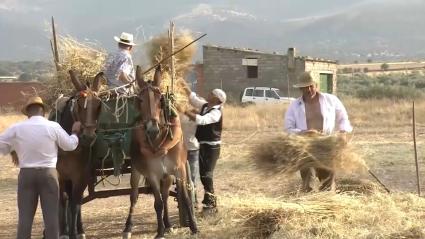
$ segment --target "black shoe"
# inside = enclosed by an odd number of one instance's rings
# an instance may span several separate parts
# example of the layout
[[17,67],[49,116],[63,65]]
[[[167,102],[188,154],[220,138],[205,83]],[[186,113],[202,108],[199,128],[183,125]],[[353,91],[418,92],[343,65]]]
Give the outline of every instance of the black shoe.
[[216,196],[214,194],[210,193],[206,192],[208,193],[205,193],[204,198],[202,202],[204,204],[204,208],[216,208],[217,204],[216,200]]

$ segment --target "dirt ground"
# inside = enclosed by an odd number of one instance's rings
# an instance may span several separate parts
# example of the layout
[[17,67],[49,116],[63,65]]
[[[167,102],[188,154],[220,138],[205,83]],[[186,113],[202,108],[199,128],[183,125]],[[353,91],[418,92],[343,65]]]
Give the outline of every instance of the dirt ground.
[[[215,183],[220,207],[223,207],[227,199],[234,197],[260,197],[264,196],[284,199],[286,195],[299,194],[300,179],[298,175],[265,178],[256,171],[249,155],[249,148],[259,143],[264,139],[276,135],[280,129],[262,131],[251,130],[243,131],[224,131],[223,143],[221,157],[216,168]],[[416,186],[414,156],[411,130],[410,126],[401,126],[390,130],[376,128],[370,129],[356,130],[352,142],[366,161],[370,168],[385,184],[392,191],[416,192]],[[95,200],[83,205],[83,217],[87,238],[120,238],[123,229],[129,206],[129,196],[124,196]],[[2,157],[3,166],[0,172],[0,188],[1,192],[0,201],[0,238],[15,238],[17,219],[16,190],[18,170],[12,164],[9,157]],[[156,230],[156,223],[153,205],[153,197],[149,195],[140,195],[134,218],[133,238],[153,238]],[[221,217],[213,218],[204,218],[198,211],[197,215],[200,232],[197,238],[216,238],[215,233],[217,229],[210,225],[218,225]],[[42,227],[41,211],[38,207],[33,228],[33,238],[40,238]],[[178,228],[166,236],[169,238],[189,238],[189,228]],[[419,128],[418,143],[420,161],[422,165],[425,149],[425,136]],[[178,225],[178,216],[175,202],[170,202],[172,224]],[[373,180],[368,174],[355,176]],[[198,181],[198,195],[202,196],[201,186]],[[128,181],[124,180],[120,186],[128,186]],[[219,213],[225,215],[227,209],[222,209]],[[339,175],[339,177],[347,177],[347,175]]]

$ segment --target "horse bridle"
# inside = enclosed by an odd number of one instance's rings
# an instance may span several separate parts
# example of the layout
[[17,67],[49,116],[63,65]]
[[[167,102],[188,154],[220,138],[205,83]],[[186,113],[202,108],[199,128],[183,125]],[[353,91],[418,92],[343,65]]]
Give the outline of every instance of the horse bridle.
[[143,100],[141,96],[145,91],[148,91],[149,108],[149,112],[150,116],[152,114],[152,110],[155,107],[153,99],[155,94],[160,95],[161,107],[162,112],[163,110],[164,121],[165,121],[162,125],[159,121],[159,126],[160,132],[165,129],[167,131],[166,132],[160,142],[160,144],[155,147],[153,144],[153,140],[151,139],[147,133],[146,129],[146,125],[150,119],[147,119],[143,120],[142,118],[142,124],[145,130],[144,129],[145,136],[150,146],[155,150],[159,149],[165,142],[167,138],[170,134],[172,124],[169,121],[169,117],[165,117],[167,113],[165,108],[166,102],[165,103],[166,100],[164,96],[161,92],[159,88],[152,85],[151,82],[148,82],[145,87],[141,88],[141,89],[137,97],[138,97],[139,100]]
[[80,117],[79,110],[79,106],[78,101],[82,98],[84,98],[84,108],[87,108],[89,94],[90,94],[95,98],[99,100],[101,99],[96,95],[96,92],[88,90],[83,90],[78,92],[76,97],[73,100],[71,111],[71,114],[73,118],[74,122],[77,121],[81,122],[82,127],[85,128],[95,127],[97,126],[97,122],[96,121],[88,123],[87,123],[83,120]]

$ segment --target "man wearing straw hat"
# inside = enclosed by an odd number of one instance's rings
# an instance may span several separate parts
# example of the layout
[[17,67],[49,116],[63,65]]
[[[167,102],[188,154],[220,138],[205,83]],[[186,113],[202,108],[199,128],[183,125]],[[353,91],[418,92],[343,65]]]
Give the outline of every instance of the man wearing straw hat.
[[17,197],[19,214],[17,236],[18,239],[31,238],[32,225],[39,198],[40,198],[45,230],[45,237],[48,239],[57,239],[59,236],[59,224],[58,220],[59,206],[59,190],[58,177],[56,169],[57,157],[59,147],[66,151],[71,151],[77,148],[79,140],[76,135],[80,132],[81,122],[76,122],[72,127],[73,134],[69,135],[61,127],[58,123],[44,119],[45,109],[45,105],[40,97],[32,97],[23,108],[22,111],[29,119],[13,125],[0,134],[0,154],[5,155],[15,151],[12,155],[14,159],[18,158],[20,170],[18,178],[18,188]]
[[[284,128],[288,133],[305,134],[305,135],[318,133],[328,135],[337,132],[343,133],[352,131],[352,127],[348,118],[347,112],[341,101],[335,95],[319,92],[317,88],[317,84],[314,80],[310,72],[304,72],[299,76],[298,83],[293,86],[300,89],[302,96],[293,102],[291,104],[286,112],[284,122]],[[317,176],[321,183],[320,190],[335,190],[335,173],[331,170],[315,168],[308,168],[300,171],[303,183],[301,188],[307,192],[312,191],[312,185],[314,177]]]
[[221,137],[223,120],[222,107],[226,100],[226,95],[224,91],[220,89],[215,89],[210,92],[206,100],[199,97],[195,93],[190,91],[190,89],[186,88],[187,93],[190,95],[189,100],[191,105],[200,110],[199,115],[191,111],[186,111],[185,113],[190,119],[196,123],[197,127],[195,135],[200,144],[199,149],[199,168],[201,181],[204,187],[204,197],[202,202],[204,206],[204,210],[216,210],[217,203],[213,185],[213,173],[220,154]]
[[109,88],[113,88],[122,87],[117,89],[117,92],[122,93],[129,91],[124,86],[131,82],[135,79],[135,74],[131,53],[132,48],[136,45],[133,41],[133,35],[123,31],[120,37],[115,36],[114,38],[118,43],[118,51],[108,56],[105,66],[105,74]]

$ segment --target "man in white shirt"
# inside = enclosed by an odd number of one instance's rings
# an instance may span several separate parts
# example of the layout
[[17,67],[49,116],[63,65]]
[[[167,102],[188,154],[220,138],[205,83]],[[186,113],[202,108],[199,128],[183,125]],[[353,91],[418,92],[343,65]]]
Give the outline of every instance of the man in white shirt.
[[187,159],[189,163],[191,174],[191,179],[193,183],[195,191],[195,208],[197,208],[198,201],[196,191],[197,186],[196,185],[196,180],[199,174],[199,143],[195,135],[197,127],[196,122],[192,121],[185,115],[181,115],[180,120],[181,118],[181,127],[182,127],[184,143],[187,149]]
[[59,147],[66,151],[72,151],[76,149],[79,141],[76,135],[80,130],[81,124],[78,122],[74,123],[71,136],[65,132],[58,123],[44,119],[45,107],[40,97],[32,97],[22,110],[24,114],[28,116],[28,119],[22,122],[14,124],[7,129],[0,135],[0,154],[5,155],[15,151],[19,160],[19,164],[20,170],[18,178],[18,191],[17,196],[18,200],[19,218],[17,236],[18,239],[24,239],[31,238],[32,225],[39,198],[40,198],[45,230],[45,235],[46,239],[57,239],[59,236],[59,224],[58,220],[59,206],[59,190],[58,177],[56,169],[57,157]]
[[[123,32],[119,38],[115,36],[114,38],[118,43],[118,51],[114,53],[109,55],[106,61],[105,68],[105,75],[109,88],[113,88],[120,87],[127,84],[131,82],[135,79],[135,73],[132,59],[131,54],[132,48],[136,45],[133,41],[133,35],[125,32]],[[116,91],[121,93],[128,92],[127,88],[120,88]]]
[[209,93],[207,100],[202,99],[188,89],[186,89],[188,94],[190,95],[189,100],[191,105],[200,110],[198,115],[190,111],[186,111],[185,114],[193,121],[197,124],[196,137],[200,144],[199,159],[200,173],[201,181],[204,187],[205,194],[202,202],[204,205],[204,209],[216,209],[217,205],[216,198],[214,194],[213,179],[213,174],[215,166],[220,154],[221,137],[223,121],[222,106],[226,100],[226,95],[224,91],[220,89],[215,89]]
[[[302,96],[296,100],[292,102],[285,114],[284,127],[288,133],[303,134],[310,134],[321,133],[327,135],[337,132],[344,133],[352,131],[352,127],[348,118],[347,112],[341,101],[335,96],[330,94],[319,92],[317,88],[317,84],[309,72],[305,72],[299,77],[298,82],[294,87],[300,89]],[[312,191],[312,182],[316,174],[322,184],[319,190],[335,190],[335,176],[334,172],[329,170],[316,168],[309,168],[301,171],[301,175],[303,182],[303,190],[307,192]]]

